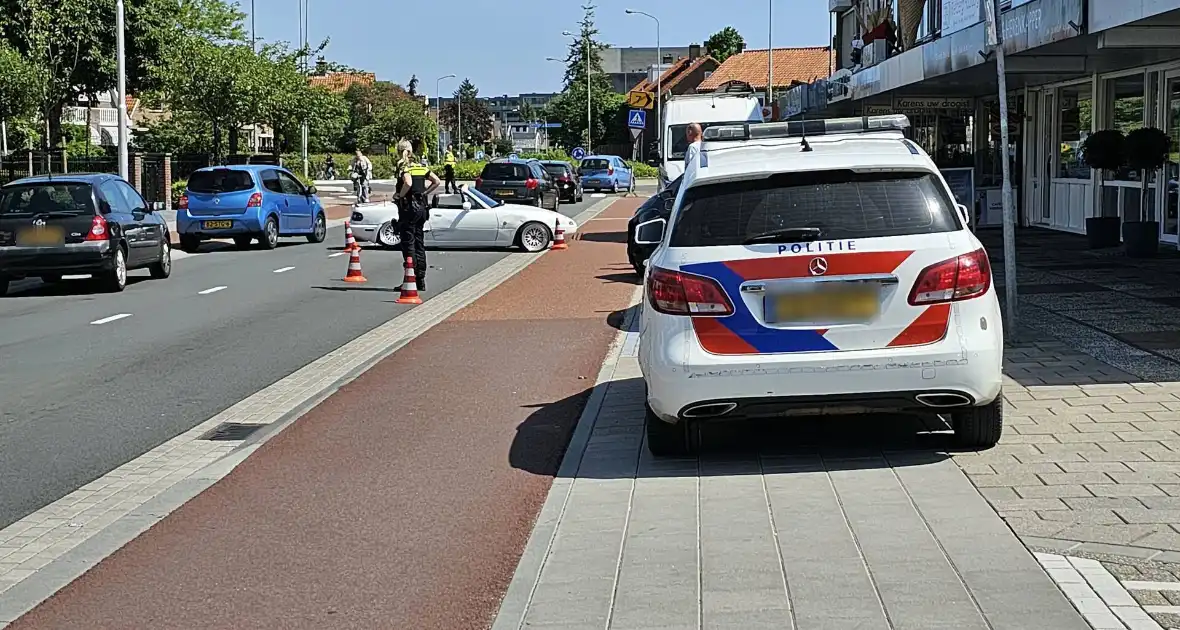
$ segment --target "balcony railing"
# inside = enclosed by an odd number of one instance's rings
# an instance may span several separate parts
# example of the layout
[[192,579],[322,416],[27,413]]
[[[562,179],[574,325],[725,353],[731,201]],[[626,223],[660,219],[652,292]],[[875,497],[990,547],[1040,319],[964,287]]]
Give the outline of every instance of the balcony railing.
[[[118,110],[108,107],[90,108],[90,123],[102,126],[118,126]],[[74,106],[64,108],[63,112],[62,121],[66,123],[83,125],[87,124],[87,108]]]

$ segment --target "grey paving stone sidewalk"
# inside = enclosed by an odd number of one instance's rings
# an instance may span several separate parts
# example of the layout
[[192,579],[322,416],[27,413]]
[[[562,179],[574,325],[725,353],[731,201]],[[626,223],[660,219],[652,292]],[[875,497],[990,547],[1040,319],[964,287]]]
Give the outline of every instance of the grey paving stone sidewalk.
[[643,387],[634,356],[620,358],[574,475],[557,481],[494,629],[522,628],[607,629],[909,628],[1084,629],[1089,627],[1041,567],[949,458],[939,452],[947,437],[916,418],[825,420],[784,428],[783,424],[727,426],[704,437],[713,447],[699,459],[655,460],[643,444]]

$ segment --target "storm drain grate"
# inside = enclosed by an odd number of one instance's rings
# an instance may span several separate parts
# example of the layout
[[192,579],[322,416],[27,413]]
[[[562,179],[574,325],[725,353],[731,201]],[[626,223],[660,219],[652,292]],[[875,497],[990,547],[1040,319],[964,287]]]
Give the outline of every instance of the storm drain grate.
[[227,422],[215,427],[197,439],[211,441],[242,441],[265,425],[257,424],[247,424]]

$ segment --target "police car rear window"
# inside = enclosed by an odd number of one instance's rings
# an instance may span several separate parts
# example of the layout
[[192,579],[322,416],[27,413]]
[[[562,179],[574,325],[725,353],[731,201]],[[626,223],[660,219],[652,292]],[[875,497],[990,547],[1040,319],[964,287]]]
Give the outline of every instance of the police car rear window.
[[753,237],[775,231],[797,228],[818,228],[820,240],[849,239],[936,233],[958,230],[961,225],[952,201],[934,175],[922,172],[859,173],[848,170],[830,170],[780,174],[765,178],[692,187],[686,192],[670,238],[671,247],[684,247],[739,245]]
[[216,169],[207,171],[195,171],[190,177],[187,184],[187,190],[198,193],[224,193],[245,191],[255,187],[250,173],[245,171],[226,169]]
[[520,180],[522,181],[528,179],[531,175],[528,168],[524,164],[502,163],[490,163],[485,166],[481,176],[483,179],[505,181]]

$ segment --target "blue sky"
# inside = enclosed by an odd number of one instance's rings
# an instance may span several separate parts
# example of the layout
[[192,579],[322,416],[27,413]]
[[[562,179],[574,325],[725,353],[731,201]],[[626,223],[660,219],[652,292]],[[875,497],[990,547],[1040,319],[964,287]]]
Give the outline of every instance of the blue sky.
[[[379,78],[403,84],[417,73],[422,91],[433,95],[435,79],[448,73],[470,78],[484,96],[560,90],[563,67],[544,58],[565,56],[568,39],[561,35],[562,30],[575,31],[582,15],[581,0],[445,0],[438,2],[403,0],[310,0],[310,40],[316,43],[329,36],[328,59],[375,72]],[[768,39],[767,0],[597,0],[596,21],[601,40],[614,46],[655,46],[655,24],[649,18],[624,14],[626,7],[656,15],[661,21],[661,44],[681,46],[703,42],[713,32],[732,25],[743,35],[749,48],[766,48]],[[826,0],[775,0],[773,39],[775,47],[827,45],[829,34]],[[269,41],[298,39],[298,3],[294,0],[254,0],[258,38]],[[453,80],[442,82],[441,91],[449,94],[458,84]],[[238,0],[244,11],[249,12],[252,0]],[[356,7],[348,12],[343,5]]]

